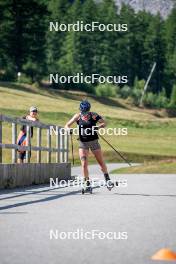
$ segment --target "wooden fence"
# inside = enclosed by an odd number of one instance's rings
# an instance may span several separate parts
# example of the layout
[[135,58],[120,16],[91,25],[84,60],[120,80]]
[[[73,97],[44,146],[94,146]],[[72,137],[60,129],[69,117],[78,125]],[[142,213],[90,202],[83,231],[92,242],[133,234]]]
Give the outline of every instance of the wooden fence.
[[[51,157],[52,153],[55,153],[55,163],[68,163],[69,141],[69,137],[68,133],[63,133],[64,131],[62,127],[54,125],[49,125],[41,123],[36,121],[34,122],[27,120],[19,118],[14,118],[0,114],[0,163],[2,163],[2,153],[3,155],[2,149],[12,149],[12,164],[17,162],[17,150],[26,151],[26,162],[30,164],[30,151],[37,151],[37,159],[36,163],[41,163],[42,159],[42,153],[43,151],[47,152],[47,163],[51,163]],[[25,125],[26,127],[27,146],[19,146],[17,143],[17,129],[17,125]],[[3,137],[2,132],[3,134],[3,123],[5,122],[10,123],[12,128],[11,139],[11,144],[9,144],[2,142]],[[31,143],[31,127],[37,128],[37,146],[33,146]],[[46,135],[47,147],[41,146],[42,138],[42,131],[43,129],[47,131]],[[56,136],[55,143],[55,148],[52,147],[52,138]]]

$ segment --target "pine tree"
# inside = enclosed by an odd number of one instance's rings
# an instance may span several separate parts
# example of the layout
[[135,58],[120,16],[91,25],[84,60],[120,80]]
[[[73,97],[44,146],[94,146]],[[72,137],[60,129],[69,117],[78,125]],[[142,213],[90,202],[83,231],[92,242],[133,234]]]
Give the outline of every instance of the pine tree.
[[164,33],[165,35],[164,27],[164,23],[159,14],[157,16],[153,17],[153,18],[150,22],[148,29],[146,33],[146,36],[144,44],[144,48],[143,57],[145,62],[146,76],[148,75],[154,62],[156,62],[157,65],[154,73],[152,78],[150,82],[150,86],[152,87],[152,91],[156,93],[162,90],[164,76],[165,56],[165,46]]
[[167,94],[169,97],[171,93],[171,89],[175,82],[176,78],[176,7],[175,7],[167,19],[165,24],[166,30],[166,41],[167,45],[166,50],[166,61],[165,74],[165,78],[164,82],[166,87],[167,87]]
[[119,59],[118,57],[121,75],[127,75],[128,77],[129,85],[132,85],[135,77],[137,75],[136,72],[135,67],[134,58],[132,57],[133,49],[136,49],[136,45],[134,41],[134,35],[133,30],[134,32],[135,15],[134,10],[129,6],[123,4],[120,11],[120,23],[122,24],[124,23],[128,25],[128,31],[124,32],[119,36],[118,40],[118,44],[117,48],[119,52]]
[[22,70],[26,72],[32,79],[33,82],[41,80],[44,75],[45,77],[47,68],[46,65],[46,37],[47,25],[47,21],[46,19],[48,14],[47,9],[47,0],[43,1],[41,0],[37,1],[35,0],[31,0],[28,4],[26,8],[26,24],[24,29],[24,33],[22,33],[22,40],[24,45],[28,44],[26,48],[26,63],[23,64]]
[[[60,73],[62,74],[69,75],[73,75],[77,73],[78,72],[83,72],[82,63],[84,63],[81,59],[81,55],[80,48],[82,44],[80,41],[80,37],[82,33],[83,32],[76,31],[70,30],[72,31],[67,32],[64,41],[64,45],[62,45],[61,50],[61,54],[58,64],[59,62]],[[75,22],[79,21],[83,20],[82,13],[82,6],[83,4],[81,0],[76,0],[71,7],[69,11],[69,23],[72,24],[77,23]]]
[[[31,64],[36,64],[35,70],[31,77],[39,79],[38,78],[39,75],[43,74],[43,66],[46,64],[45,59],[45,35],[46,29],[45,25],[46,5],[40,0],[39,1],[35,0],[28,1],[22,0],[7,0],[5,1],[0,1],[1,19],[3,18],[1,36],[3,39],[1,48],[6,52],[4,57],[2,59],[0,64],[4,63],[5,67],[9,68],[10,66],[14,79],[18,72],[27,70],[24,65]],[[1,51],[2,55],[4,53]]]
[[172,91],[170,101],[170,107],[171,107],[176,109],[176,85],[174,85],[172,89]]
[[[81,59],[80,63],[82,64],[82,67],[84,74],[88,74],[96,73],[97,67],[97,53],[96,55],[97,49],[97,44],[98,40],[96,31],[92,32],[83,31],[80,35],[79,44],[79,52],[81,55],[80,59]],[[91,24],[92,22],[93,21],[97,21],[97,5],[94,0],[85,0],[83,5],[82,6],[82,16],[84,24]]]
[[144,44],[146,36],[147,31],[152,17],[151,14],[147,13],[144,11],[139,11],[138,13],[133,15],[133,19],[130,23],[130,27],[129,29],[130,33],[131,33],[129,37],[130,39],[130,65],[132,78],[131,82],[133,83],[134,77],[137,76],[139,80],[147,78],[146,74],[145,59],[143,56],[144,50]]
[[[118,39],[121,33],[114,31],[108,32],[110,31],[104,30],[106,31],[101,31],[97,32],[97,46],[96,50],[97,64],[97,69],[98,73],[99,73],[106,76],[109,75],[117,75],[120,71],[119,66],[119,62],[118,58],[119,56],[118,43]],[[98,21],[103,24],[107,25],[108,24],[118,24],[119,22],[119,17],[117,13],[117,8],[115,4],[114,0],[104,0],[99,4],[98,9]]]
[[61,50],[62,48],[65,44],[65,40],[67,32],[63,31],[49,31],[49,24],[50,22],[61,24],[66,24],[70,21],[69,16],[69,10],[72,4],[68,1],[62,0],[50,0],[48,6],[49,15],[48,18],[48,23],[47,40],[46,44],[47,46],[47,50],[48,68],[50,73],[53,73],[58,72],[62,70],[59,64],[59,60],[61,56]]

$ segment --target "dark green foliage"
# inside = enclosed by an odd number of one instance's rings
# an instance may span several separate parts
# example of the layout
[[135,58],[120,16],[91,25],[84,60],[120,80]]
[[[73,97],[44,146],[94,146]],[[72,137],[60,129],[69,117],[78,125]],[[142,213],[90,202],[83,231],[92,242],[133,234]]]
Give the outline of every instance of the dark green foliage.
[[[111,75],[128,75],[128,83],[124,87],[120,84],[118,90],[118,94],[125,98],[132,96],[136,105],[139,101],[144,83],[147,79],[154,61],[157,65],[149,85],[149,91],[153,94],[146,94],[146,105],[151,105],[151,101],[158,100],[154,104],[160,107],[167,104],[164,97],[170,98],[172,92],[172,88],[176,83],[176,7],[165,21],[158,15],[154,16],[144,11],[135,13],[133,9],[126,5],[122,5],[121,11],[117,10],[114,0],[104,0],[100,1],[88,0],[5,0],[0,0],[0,80],[16,80],[19,71],[34,82],[49,78],[50,73],[58,73],[61,75],[73,75],[80,71],[85,75],[96,73],[106,76]],[[82,21],[86,24],[95,21],[105,24],[128,24],[128,30],[124,32],[115,32],[101,31],[88,32],[84,31],[80,32],[60,32],[49,31],[49,21],[64,24],[76,23],[78,21]],[[87,91],[93,91],[92,85],[76,85],[70,84],[63,87],[69,89],[79,89]],[[165,87],[166,95],[163,95],[163,87]],[[62,88],[62,85],[59,84],[54,86]]]
[[4,71],[4,76],[8,76],[10,72],[10,76],[16,79],[17,73],[22,71],[27,73],[34,81],[39,80],[43,77],[45,67],[46,63],[45,57],[46,31],[47,30],[45,20],[48,13],[47,9],[47,5],[42,1],[32,0],[28,1],[24,0],[8,0],[4,1],[0,1],[0,24],[1,28],[0,33],[0,37],[1,41],[0,46],[0,69]]
[[166,98],[165,90],[162,90],[159,94],[155,94],[151,92],[147,93],[144,98],[144,104],[146,107],[155,108],[166,108],[168,107],[168,103],[169,101],[167,97]]
[[123,86],[120,90],[119,93],[121,97],[121,98],[125,99],[129,97],[129,95],[130,97],[132,93],[132,89],[128,86],[127,85]]
[[166,40],[167,44],[166,51],[166,61],[164,79],[165,77],[164,83],[167,88],[166,92],[169,97],[172,91],[171,89],[176,82],[176,6],[172,11],[172,12],[166,21],[165,25],[166,29]]
[[149,73],[153,64],[152,62],[156,62],[157,63],[155,71],[152,78],[151,82],[150,82],[154,92],[158,92],[162,90],[163,80],[164,75],[163,74],[164,70],[165,58],[165,45],[164,36],[165,32],[163,28],[164,24],[164,23],[159,15],[155,16],[150,23],[146,33],[146,37],[144,43],[144,60],[146,64],[145,66]]
[[106,83],[104,84],[99,84],[95,89],[95,91],[96,95],[102,97],[100,96],[107,97],[116,97],[116,88],[115,86],[111,84]]
[[174,85],[172,91],[170,102],[169,107],[176,109],[176,85]]
[[166,97],[166,93],[164,88],[157,96],[156,100],[155,105],[157,108],[167,108],[169,101],[170,100]]

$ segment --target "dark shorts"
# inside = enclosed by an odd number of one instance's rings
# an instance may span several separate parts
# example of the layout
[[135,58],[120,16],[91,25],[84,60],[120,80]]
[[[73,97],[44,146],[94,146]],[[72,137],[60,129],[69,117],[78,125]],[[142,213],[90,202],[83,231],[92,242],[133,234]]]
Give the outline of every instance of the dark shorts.
[[100,149],[101,149],[101,147],[98,141],[98,139],[92,141],[86,142],[79,141],[79,147],[80,149],[84,149],[88,150],[91,149],[89,150],[94,151]]
[[[26,159],[26,152],[18,152],[17,158],[22,160]],[[29,153],[29,157],[31,157],[31,150]]]
[[18,152],[18,159],[21,159],[22,160],[26,159],[26,152]]

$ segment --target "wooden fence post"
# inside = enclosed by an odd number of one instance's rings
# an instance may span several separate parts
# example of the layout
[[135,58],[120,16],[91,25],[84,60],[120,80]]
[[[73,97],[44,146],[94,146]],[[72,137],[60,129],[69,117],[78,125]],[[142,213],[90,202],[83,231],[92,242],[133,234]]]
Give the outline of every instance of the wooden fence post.
[[67,133],[65,137],[66,137],[66,143],[65,147],[66,145],[66,149],[65,152],[66,150],[65,157],[65,162],[68,162],[68,157],[69,159],[68,155],[69,145],[69,134]]
[[64,133],[62,129],[62,132],[60,134],[60,162],[63,163],[64,161],[64,136],[65,138]]
[[[47,129],[47,147],[50,148],[51,148],[51,136],[50,129],[51,128]],[[50,149],[47,153],[47,163],[51,163],[51,151]]]
[[26,127],[27,139],[27,145],[30,149],[26,151],[26,162],[29,163],[30,163],[31,152],[30,148],[31,150],[31,128],[28,124]]
[[59,163],[60,161],[60,130],[58,126],[56,126],[56,148],[58,151],[56,153],[56,163]]
[[[50,126],[38,122],[34,123],[27,122],[23,120],[16,118],[9,117],[4,115],[0,114],[0,162],[1,164],[3,160],[2,157],[3,153],[2,149],[10,149],[12,153],[12,163],[16,163],[17,161],[17,151],[19,147],[17,143],[17,128],[18,124],[21,124],[26,127],[26,140],[27,144],[24,149],[26,153],[26,163],[30,163],[31,155],[31,150],[36,151],[37,151],[37,163],[41,163],[42,159],[42,151],[47,151],[47,163],[51,163],[52,159],[52,153],[56,154],[55,155],[55,159],[57,163],[61,162],[63,163],[68,161],[69,137],[68,133],[66,133],[65,129],[60,127],[61,126]],[[2,138],[2,128],[3,122],[7,122],[11,124],[12,126],[12,142],[11,144],[5,143],[3,145]],[[31,126],[37,128],[37,146],[31,146]],[[48,130],[47,131],[47,147],[42,147],[42,129]],[[51,128],[55,128],[56,142],[56,148],[52,147],[52,142],[51,135],[52,137]]]
[[[41,128],[37,128],[37,147],[41,147],[41,137],[42,133],[40,132],[42,132]],[[38,150],[37,153],[37,163],[41,163],[41,150]]]
[[[17,142],[16,143],[17,139],[17,124],[16,123],[12,123],[12,144],[16,144]],[[17,161],[17,150],[16,149],[12,149],[12,163],[16,163]]]

